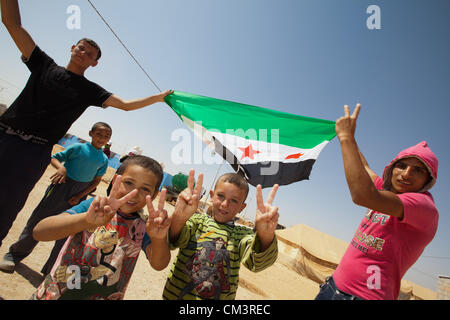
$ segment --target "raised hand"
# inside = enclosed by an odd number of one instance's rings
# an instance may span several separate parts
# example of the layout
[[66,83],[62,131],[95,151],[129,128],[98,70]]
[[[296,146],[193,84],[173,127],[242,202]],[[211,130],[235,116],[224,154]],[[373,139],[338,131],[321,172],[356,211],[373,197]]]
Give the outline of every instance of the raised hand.
[[166,239],[167,235],[171,222],[171,218],[168,214],[164,207],[166,196],[167,191],[164,187],[159,194],[159,199],[158,206],[156,210],[153,205],[151,196],[148,195],[146,198],[148,212],[149,214],[146,226],[146,231],[152,240],[159,239]]
[[361,104],[357,104],[352,115],[350,115],[350,110],[348,105],[345,105],[344,108],[345,116],[341,117],[336,121],[335,129],[339,140],[349,138],[354,138],[356,127],[356,122],[361,108]]
[[163,92],[162,92],[157,95],[158,97],[158,101],[160,102],[164,102],[164,98],[168,95],[172,94],[175,91],[171,90],[167,90]]
[[86,214],[86,222],[93,227],[101,226],[107,224],[112,218],[118,209],[129,200],[134,197],[139,191],[135,189],[119,199],[117,199],[121,180],[122,177],[119,174],[116,178],[110,193],[109,197],[101,196],[96,196],[89,208]]
[[174,214],[178,218],[182,218],[186,221],[194,214],[198,207],[199,201],[200,200],[203,181],[203,174],[201,173],[199,174],[197,182],[194,189],[195,174],[195,170],[190,170],[188,179],[187,188],[180,193],[177,200],[175,207]]
[[267,201],[264,203],[261,184],[257,186],[256,193],[257,209],[255,223],[256,229],[262,243],[269,244],[272,242],[278,222],[279,215],[278,212],[278,207],[272,205],[274,199],[279,186],[278,184],[275,184],[269,194]]

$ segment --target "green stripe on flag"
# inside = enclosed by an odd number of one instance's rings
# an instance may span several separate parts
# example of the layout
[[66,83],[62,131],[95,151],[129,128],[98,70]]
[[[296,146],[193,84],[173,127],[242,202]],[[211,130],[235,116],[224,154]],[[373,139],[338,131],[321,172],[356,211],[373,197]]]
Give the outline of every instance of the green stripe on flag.
[[[231,133],[247,139],[250,135],[257,135],[255,139],[267,142],[272,142],[299,148],[312,148],[324,141],[329,141],[336,136],[335,127],[335,122],[327,120],[301,116],[260,107],[206,97],[178,91],[174,91],[174,93],[165,97],[166,103],[177,113],[179,117],[184,116],[195,122],[201,122],[201,124],[207,131],[218,131],[224,133]],[[277,132],[272,130],[278,130],[279,135],[272,140],[272,134]]]

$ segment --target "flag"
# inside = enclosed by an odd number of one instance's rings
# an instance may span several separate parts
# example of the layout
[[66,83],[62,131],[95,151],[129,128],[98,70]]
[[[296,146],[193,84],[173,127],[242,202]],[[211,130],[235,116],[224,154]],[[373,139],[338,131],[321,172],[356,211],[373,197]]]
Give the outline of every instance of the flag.
[[259,107],[206,97],[178,91],[165,97],[165,101],[189,128],[228,162],[236,172],[242,174],[249,183],[255,186],[261,184],[263,188],[273,186],[274,184],[285,185],[301,180],[308,179],[313,166],[320,153],[327,143],[336,136],[335,127],[335,122],[331,121],[296,115]]

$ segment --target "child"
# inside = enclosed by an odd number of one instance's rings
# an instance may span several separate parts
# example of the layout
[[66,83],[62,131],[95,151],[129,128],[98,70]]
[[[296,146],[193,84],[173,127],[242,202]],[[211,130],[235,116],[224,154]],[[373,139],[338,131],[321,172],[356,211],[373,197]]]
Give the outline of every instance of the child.
[[[144,156],[136,156],[124,162],[114,179],[114,184],[109,197],[97,196],[83,202],[64,213],[44,219],[34,228],[33,235],[37,241],[49,241],[70,236],[63,247],[51,272],[30,298],[47,300],[56,299],[123,299],[127,285],[135,266],[141,248],[144,250],[151,266],[157,270],[161,270],[167,266],[170,260],[170,252],[167,240],[167,235],[170,224],[170,218],[164,208],[166,189],[161,190],[158,208],[154,209],[152,201],[156,196],[163,177],[162,167],[154,160]],[[141,218],[139,212],[147,204],[149,215],[147,223]]]
[[[93,126],[88,135],[92,138],[91,143],[79,143],[71,145],[64,151],[54,154],[51,159],[51,164],[58,170],[55,174],[51,176],[52,182],[46,191],[43,198],[32,213],[18,240],[12,245],[0,264],[0,271],[11,273],[14,272],[15,265],[29,255],[38,243],[32,236],[33,229],[38,222],[47,217],[61,213],[85,199],[90,192],[96,188],[107,169],[108,165],[108,161],[101,149],[109,140],[112,134],[112,130],[110,126],[103,122],[97,122]],[[63,243],[61,243],[51,262],[49,269],[53,264],[55,259]]]
[[242,262],[249,270],[256,272],[263,270],[273,264],[277,257],[278,250],[275,232],[278,220],[278,208],[271,205],[279,185],[274,185],[267,202],[263,203],[261,186],[257,186],[257,198],[256,233],[246,227],[234,225],[234,217],[246,207],[245,201],[248,193],[248,184],[240,175],[233,173],[225,174],[218,179],[214,191],[210,191],[212,205],[213,217],[203,214],[196,214],[202,186],[203,177],[201,173],[194,189],[194,170],[190,171],[188,182],[188,187],[179,195],[172,218],[172,222],[169,232],[169,239],[172,246],[181,248],[175,260],[164,289],[163,298],[171,300],[178,299],[213,299],[230,300],[235,299],[238,284],[240,263]]
[[84,38],[71,48],[71,56],[68,65],[64,67],[57,65],[54,60],[39,48],[22,24],[17,0],[0,0],[2,21],[22,55],[23,61],[32,73],[23,91],[0,118],[0,167],[8,169],[8,173],[2,176],[0,187],[0,246],[8,233],[17,215],[24,205],[31,190],[44,173],[49,162],[52,148],[89,106],[96,106],[105,108],[109,106],[127,111],[134,110],[159,102],[163,102],[164,97],[173,91],[167,91],[145,98],[126,101],[85,78],[84,73],[90,67],[95,67],[101,55],[100,47],[92,40]]

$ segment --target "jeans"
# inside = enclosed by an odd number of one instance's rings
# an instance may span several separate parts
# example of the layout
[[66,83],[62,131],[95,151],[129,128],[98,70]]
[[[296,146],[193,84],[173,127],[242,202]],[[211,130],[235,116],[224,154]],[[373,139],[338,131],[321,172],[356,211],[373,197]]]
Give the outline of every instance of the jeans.
[[332,277],[326,278],[326,282],[320,285],[320,290],[318,294],[315,299],[316,300],[365,300],[363,299],[358,297],[344,292],[339,290],[336,286],[336,285]]

